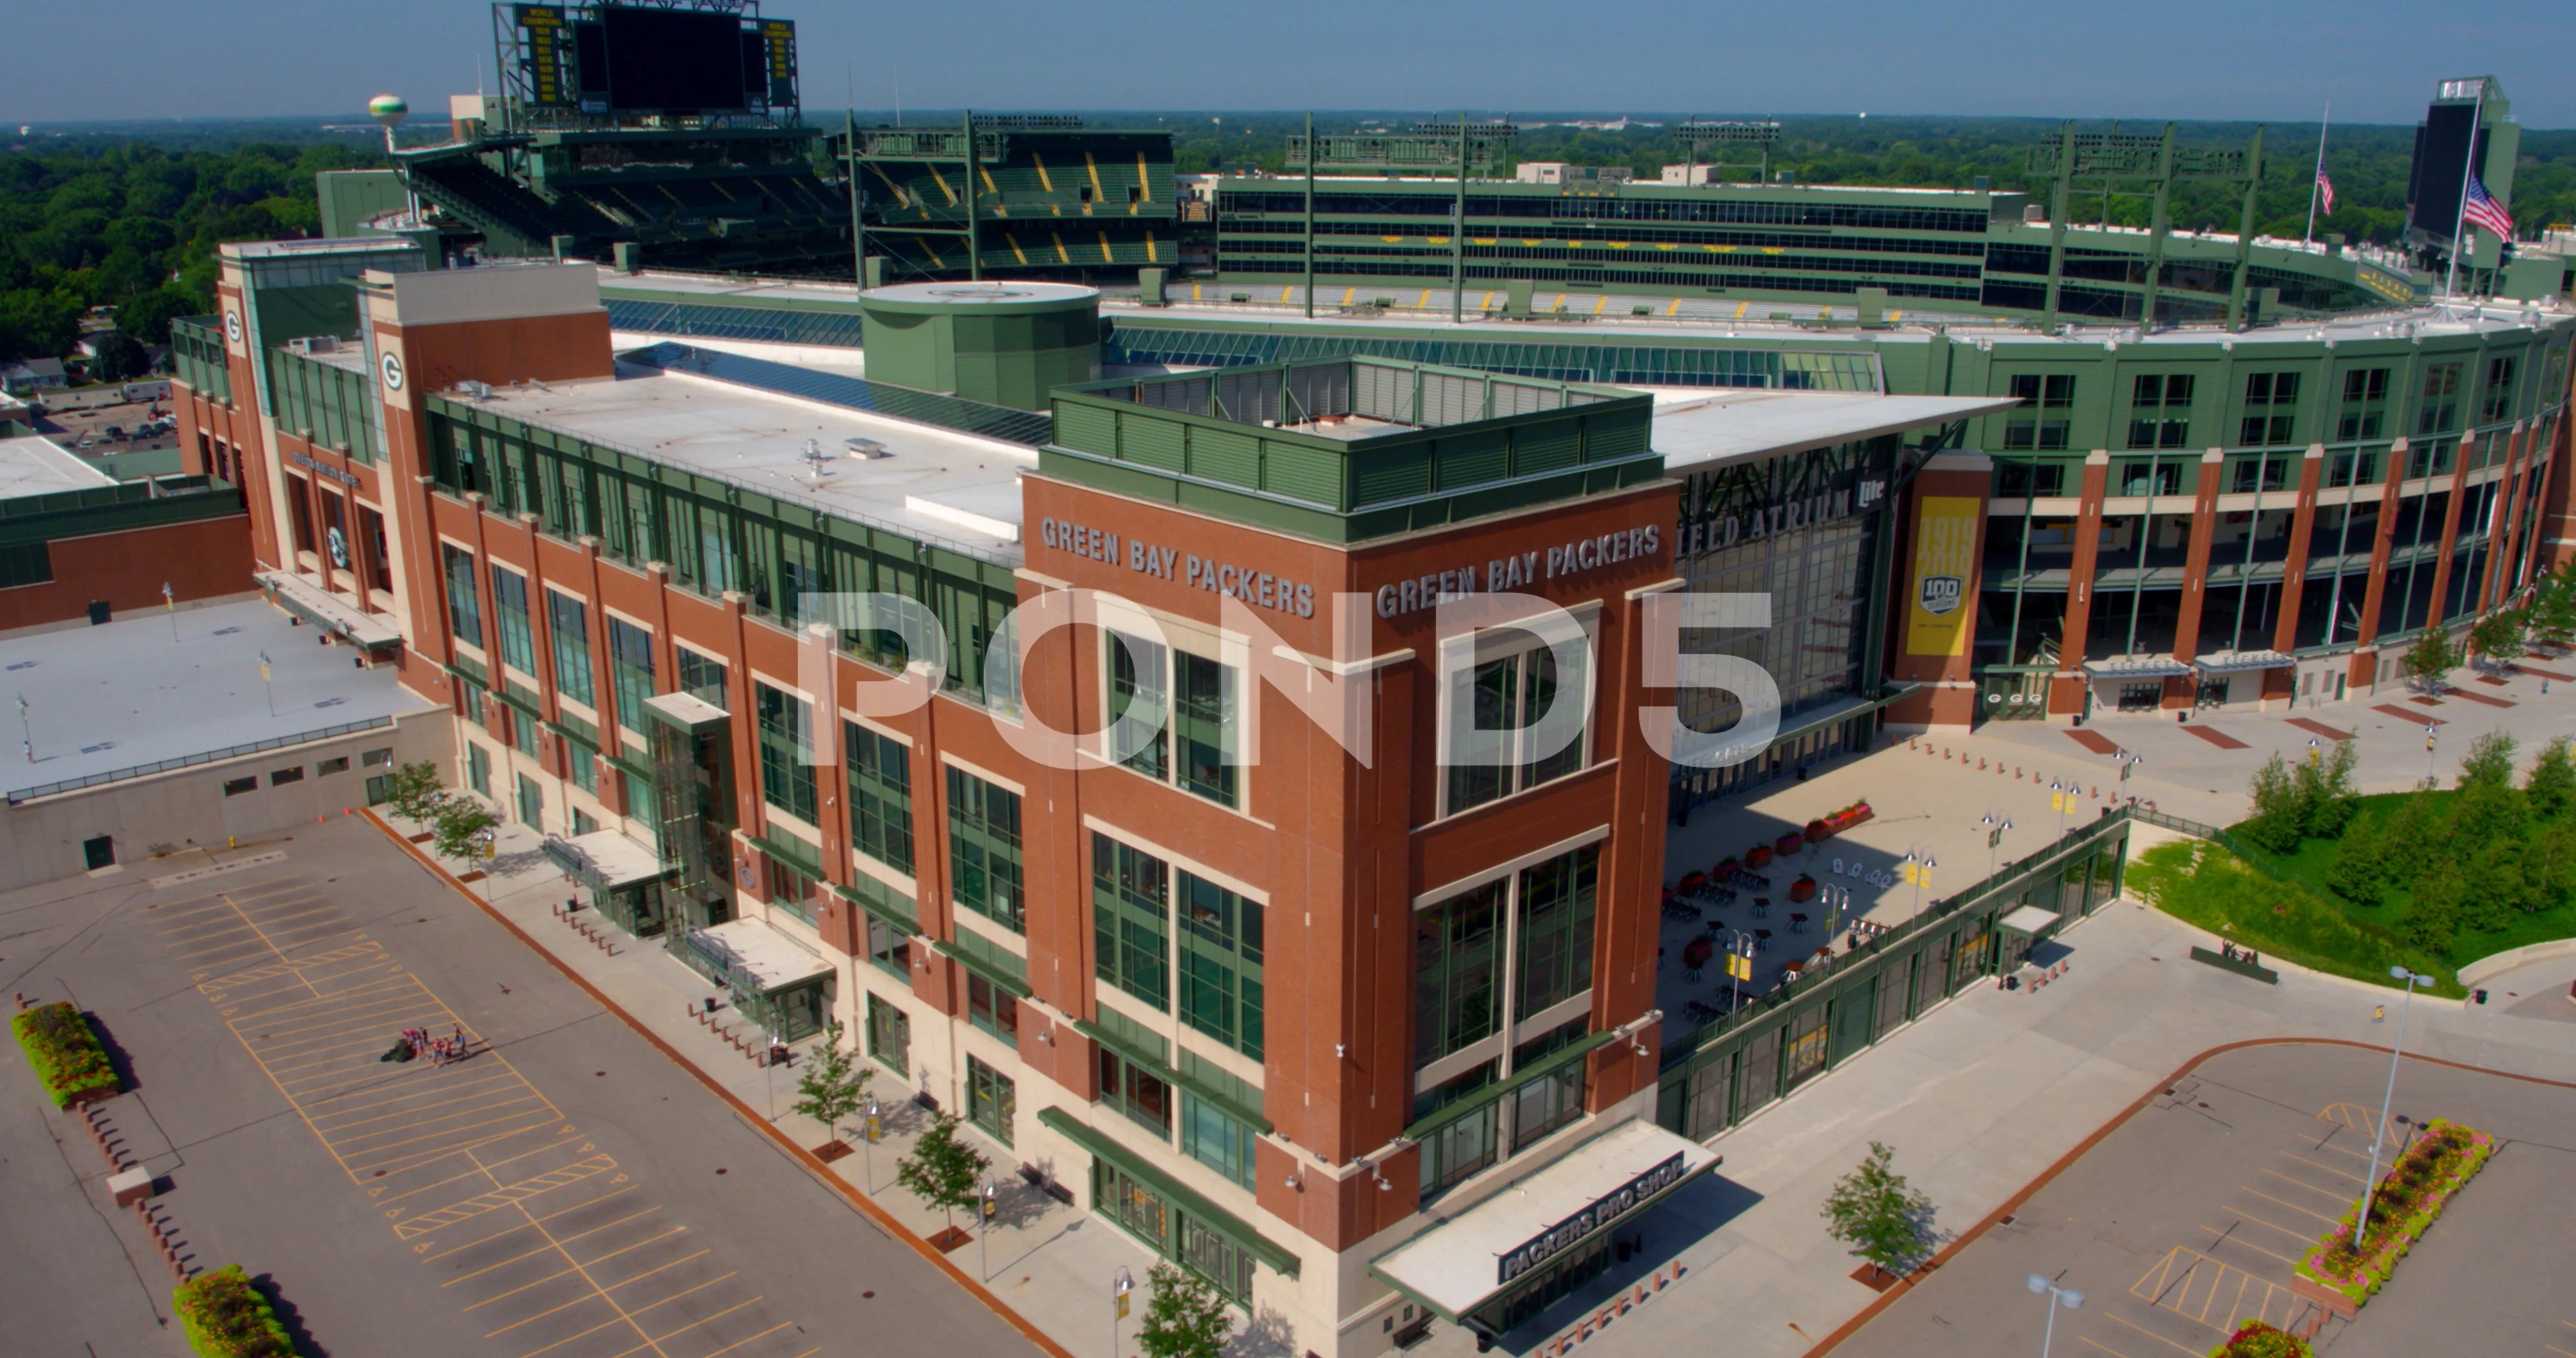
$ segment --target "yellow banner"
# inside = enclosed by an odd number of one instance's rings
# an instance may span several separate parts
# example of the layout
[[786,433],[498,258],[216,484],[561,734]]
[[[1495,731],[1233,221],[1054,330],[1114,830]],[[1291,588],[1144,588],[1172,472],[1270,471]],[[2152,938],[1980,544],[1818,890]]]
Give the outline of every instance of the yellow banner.
[[1914,566],[1908,600],[1905,654],[1912,656],[1957,656],[1963,654],[1969,636],[1970,610],[1966,604],[1976,569],[1981,501],[1972,497],[1923,497],[1919,502],[1916,522]]

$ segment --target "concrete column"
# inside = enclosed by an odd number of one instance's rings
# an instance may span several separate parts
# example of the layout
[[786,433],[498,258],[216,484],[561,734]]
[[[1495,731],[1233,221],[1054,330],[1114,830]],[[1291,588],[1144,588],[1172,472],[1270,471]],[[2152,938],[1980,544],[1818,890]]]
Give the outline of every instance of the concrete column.
[[1975,718],[1976,688],[1972,675],[1971,648],[1978,606],[1985,511],[1992,482],[1992,460],[1980,452],[1948,452],[1935,455],[1912,481],[1906,525],[1903,620],[1889,670],[1896,681],[1921,686],[1888,709],[1890,726],[1967,728]]
[[[2272,648],[2284,654],[2293,652],[2316,516],[2317,493],[2321,482],[2325,453],[2322,443],[2311,443],[2303,457],[2296,503],[2284,569]],[[2296,696],[2296,671],[2292,667],[2265,672],[2263,701]]]
[[2393,545],[2393,535],[2402,489],[2402,475],[2410,452],[2408,440],[2401,436],[2392,441],[2382,485],[2381,507],[2374,536],[2356,647],[2352,659],[2347,683],[2355,690],[2367,689],[2376,683],[2378,623],[2386,592],[2388,564]]
[[2070,569],[2069,594],[2062,629],[2059,669],[2051,678],[2048,714],[2074,716],[2083,713],[2087,681],[2081,668],[2089,638],[2089,619],[2092,589],[2097,573],[2102,515],[2110,459],[2107,449],[2090,451],[2083,467],[2075,545]]
[[2434,574],[2429,588],[2430,598],[2427,616],[2427,627],[2435,627],[2441,624],[2443,604],[2453,565],[2467,477],[2475,440],[2473,436],[2463,436],[2458,448],[2441,533]]
[[[2174,659],[2189,662],[2198,652],[2198,634],[2205,596],[2205,585],[2216,520],[2216,507],[2224,464],[2223,448],[2211,448],[2204,451],[2195,488],[2193,517],[2173,651]],[[2185,675],[2165,680],[2164,705],[2168,709],[2189,707],[2193,701],[2195,676]]]

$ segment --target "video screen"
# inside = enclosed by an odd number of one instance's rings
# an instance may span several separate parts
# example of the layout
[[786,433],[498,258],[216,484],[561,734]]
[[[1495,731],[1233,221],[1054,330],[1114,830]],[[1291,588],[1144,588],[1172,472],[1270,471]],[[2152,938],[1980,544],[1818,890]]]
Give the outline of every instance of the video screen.
[[610,106],[615,111],[715,111],[747,107],[741,20],[733,14],[618,7],[601,9]]

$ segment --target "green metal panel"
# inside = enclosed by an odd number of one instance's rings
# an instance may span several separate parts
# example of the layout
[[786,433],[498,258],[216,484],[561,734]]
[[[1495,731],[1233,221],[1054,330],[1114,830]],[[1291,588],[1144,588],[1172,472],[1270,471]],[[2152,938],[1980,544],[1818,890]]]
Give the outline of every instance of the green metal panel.
[[1259,439],[1254,435],[1207,427],[1197,427],[1190,431],[1187,470],[1200,477],[1246,487],[1256,487],[1259,483]]
[[1509,474],[1509,438],[1504,430],[1495,427],[1439,439],[1435,445],[1436,479],[1442,488],[1470,487],[1502,479]]
[[1175,472],[1188,470],[1187,428],[1175,422],[1144,416],[1130,418],[1113,416],[1117,423],[1118,435],[1115,441],[1115,452],[1124,459],[1146,466]]
[[1341,504],[1342,460],[1322,451],[1285,441],[1264,439],[1263,444],[1263,488],[1275,494],[1335,507]]

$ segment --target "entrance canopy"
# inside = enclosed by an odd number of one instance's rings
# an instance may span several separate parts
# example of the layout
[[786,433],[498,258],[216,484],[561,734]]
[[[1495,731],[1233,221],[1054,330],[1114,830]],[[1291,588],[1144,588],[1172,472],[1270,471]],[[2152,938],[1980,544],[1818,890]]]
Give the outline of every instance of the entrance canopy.
[[548,836],[541,847],[546,856],[569,874],[593,889],[609,889],[657,879],[668,870],[652,851],[614,830],[602,830],[571,838]]
[[1718,1161],[1714,1151],[1643,1120],[1633,1120],[1597,1137],[1463,1213],[1424,1232],[1370,1264],[1374,1274],[1453,1323],[1541,1273],[1548,1262],[1628,1220]]
[[688,939],[725,968],[725,980],[739,992],[772,995],[833,972],[832,964],[809,952],[760,920],[737,919],[692,932]]
[[2291,656],[2275,650],[2256,650],[2207,653],[2196,657],[2192,663],[2201,673],[2213,675],[2260,671],[2293,667],[2295,662]]
[[2170,656],[2125,656],[2086,662],[2081,667],[2091,679],[2106,680],[2150,679],[2185,676],[2193,672],[2191,666]]
[[1998,928],[2009,933],[2016,933],[2035,939],[2044,937],[2063,922],[2064,917],[2057,912],[2041,906],[2024,905],[2003,916],[1998,922]]

